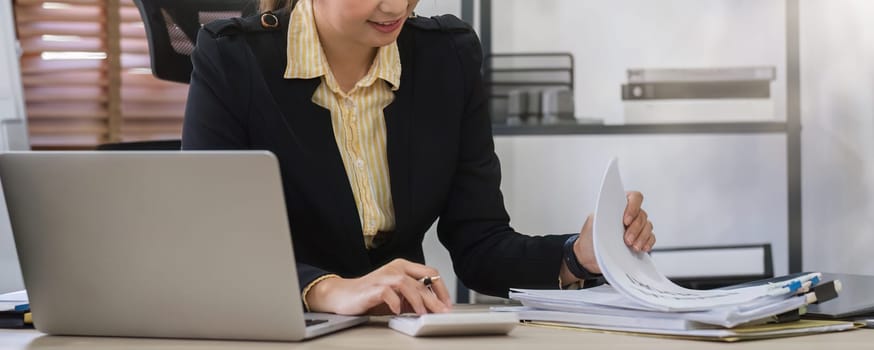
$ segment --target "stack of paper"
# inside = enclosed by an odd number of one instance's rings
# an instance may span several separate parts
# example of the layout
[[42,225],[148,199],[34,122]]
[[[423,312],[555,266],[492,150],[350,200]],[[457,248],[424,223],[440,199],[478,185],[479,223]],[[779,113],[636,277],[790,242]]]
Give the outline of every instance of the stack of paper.
[[[718,329],[764,324],[776,320],[777,315],[798,310],[809,303],[816,301],[815,294],[805,292],[820,281],[821,273],[805,274],[783,282],[713,290],[692,290],[676,285],[659,272],[647,253],[636,252],[626,246],[622,239],[625,229],[621,220],[626,206],[626,197],[619,173],[616,159],[612,159],[604,176],[597,202],[593,225],[594,251],[599,265],[609,285],[583,290],[540,290],[512,289],[509,297],[523,302],[523,308],[501,310],[519,312],[520,319],[555,323],[614,331],[623,330],[640,333],[689,335],[691,330]],[[839,325],[829,324],[827,330],[853,329],[853,323],[844,323]],[[826,330],[823,325],[817,325],[816,331]],[[703,334],[722,334],[717,331]],[[798,334],[797,330],[786,334]]]

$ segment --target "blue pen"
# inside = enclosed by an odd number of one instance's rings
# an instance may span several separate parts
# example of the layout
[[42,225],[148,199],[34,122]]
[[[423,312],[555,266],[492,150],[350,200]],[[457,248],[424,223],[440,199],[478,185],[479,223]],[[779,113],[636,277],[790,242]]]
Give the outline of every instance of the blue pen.
[[21,304],[15,306],[14,309],[17,312],[25,312],[30,310],[29,305],[30,304]]

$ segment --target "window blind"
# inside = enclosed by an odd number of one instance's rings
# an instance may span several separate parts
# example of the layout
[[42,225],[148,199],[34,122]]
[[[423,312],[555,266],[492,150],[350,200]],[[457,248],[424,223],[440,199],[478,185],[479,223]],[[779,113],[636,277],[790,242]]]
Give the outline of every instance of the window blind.
[[109,142],[163,139],[178,139],[181,134],[181,125],[188,85],[158,81],[151,74],[145,31],[137,9],[131,0],[16,0],[14,4],[17,32],[23,51],[21,60],[22,74],[32,147],[36,149],[89,149],[98,144]]

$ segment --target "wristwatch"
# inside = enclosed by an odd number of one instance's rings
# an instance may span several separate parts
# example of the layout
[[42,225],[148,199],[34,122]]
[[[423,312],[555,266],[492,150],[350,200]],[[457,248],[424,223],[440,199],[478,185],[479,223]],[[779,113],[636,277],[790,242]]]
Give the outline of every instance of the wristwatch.
[[580,264],[574,251],[574,245],[580,235],[573,235],[566,240],[563,246],[564,256],[564,260],[570,272],[576,277],[585,282],[599,279],[604,275],[590,272]]

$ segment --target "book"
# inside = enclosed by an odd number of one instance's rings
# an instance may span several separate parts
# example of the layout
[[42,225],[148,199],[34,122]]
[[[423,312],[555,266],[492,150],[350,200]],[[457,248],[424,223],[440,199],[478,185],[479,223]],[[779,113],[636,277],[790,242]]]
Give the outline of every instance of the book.
[[776,68],[773,66],[743,66],[739,67],[721,67],[699,68],[632,68],[627,70],[627,79],[629,83],[665,82],[671,81],[678,82],[703,81],[772,81],[776,79]]
[[663,82],[629,83],[621,85],[621,100],[647,100],[670,99],[721,99],[728,98],[737,99],[741,98],[748,99],[770,99],[770,81],[697,81],[693,82]]
[[702,123],[741,122],[759,122],[776,120],[776,115],[774,101],[769,99],[679,99],[677,100],[631,100],[623,102],[624,118],[626,124],[680,123]]

